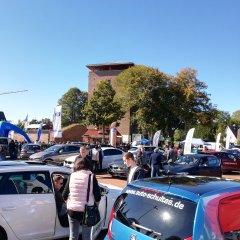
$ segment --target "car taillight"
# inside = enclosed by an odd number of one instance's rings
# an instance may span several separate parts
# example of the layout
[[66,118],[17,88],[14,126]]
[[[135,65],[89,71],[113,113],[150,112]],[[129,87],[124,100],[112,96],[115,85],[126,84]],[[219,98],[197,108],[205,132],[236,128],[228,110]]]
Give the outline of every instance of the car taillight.
[[185,240],[192,240],[192,236],[189,237],[185,238],[183,239]]
[[111,230],[112,226],[112,222],[115,214],[114,208],[113,206],[111,213],[110,212],[109,224],[108,231],[107,236],[108,234],[108,239],[110,240],[114,239],[112,237],[112,228]]
[[36,150],[36,152],[41,152],[41,150]]
[[22,149],[21,152],[23,153],[28,151],[26,149]]

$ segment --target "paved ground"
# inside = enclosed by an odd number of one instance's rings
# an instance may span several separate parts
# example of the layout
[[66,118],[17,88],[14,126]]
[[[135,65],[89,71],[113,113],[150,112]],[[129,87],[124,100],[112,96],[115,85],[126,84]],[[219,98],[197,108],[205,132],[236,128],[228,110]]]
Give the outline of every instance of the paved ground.
[[[101,174],[97,174],[96,176],[99,182],[109,184],[113,184],[111,185],[117,186],[122,188],[126,186],[126,179],[122,178],[110,177],[112,176],[106,173],[99,173]],[[226,175],[223,175],[224,178],[237,179],[239,179],[240,181],[240,172],[234,172]]]

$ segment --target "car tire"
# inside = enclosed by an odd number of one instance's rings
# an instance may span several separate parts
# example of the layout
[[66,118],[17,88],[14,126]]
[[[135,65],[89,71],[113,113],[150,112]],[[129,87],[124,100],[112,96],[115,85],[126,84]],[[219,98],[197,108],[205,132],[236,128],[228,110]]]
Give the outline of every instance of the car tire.
[[0,228],[0,239],[3,240],[8,240],[7,235],[4,229]]

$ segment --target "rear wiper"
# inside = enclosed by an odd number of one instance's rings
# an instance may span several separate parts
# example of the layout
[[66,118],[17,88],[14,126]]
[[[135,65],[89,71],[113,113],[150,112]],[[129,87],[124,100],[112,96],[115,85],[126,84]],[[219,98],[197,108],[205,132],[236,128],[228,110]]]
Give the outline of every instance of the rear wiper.
[[133,226],[135,227],[143,230],[146,231],[146,235],[151,237],[155,239],[161,240],[160,237],[161,235],[162,237],[162,233],[157,232],[151,229],[138,224],[134,222],[132,222],[132,226]]

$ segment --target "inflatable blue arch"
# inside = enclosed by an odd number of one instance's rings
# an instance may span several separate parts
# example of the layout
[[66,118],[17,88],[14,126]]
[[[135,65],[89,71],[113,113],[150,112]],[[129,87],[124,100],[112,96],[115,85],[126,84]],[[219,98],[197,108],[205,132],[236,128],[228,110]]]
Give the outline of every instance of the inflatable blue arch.
[[9,131],[13,131],[22,135],[28,143],[31,143],[31,141],[28,135],[20,128],[8,122],[0,121],[0,136],[3,137],[8,137]]

